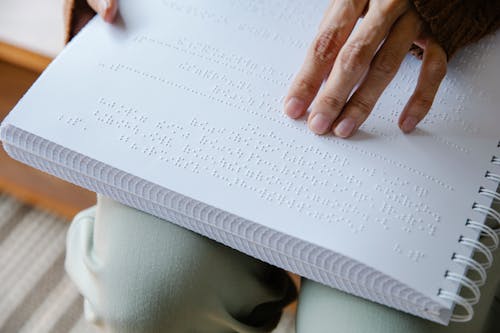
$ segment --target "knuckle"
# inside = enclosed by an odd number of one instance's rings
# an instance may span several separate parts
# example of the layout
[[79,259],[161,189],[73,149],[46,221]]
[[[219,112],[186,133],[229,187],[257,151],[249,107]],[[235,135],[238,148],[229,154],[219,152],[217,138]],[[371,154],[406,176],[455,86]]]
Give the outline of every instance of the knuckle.
[[367,115],[371,112],[373,108],[373,104],[364,98],[362,98],[358,96],[358,97],[353,98],[349,103],[352,107],[360,112],[365,115]]
[[433,97],[427,94],[423,93],[417,93],[415,96],[413,103],[415,107],[419,110],[423,110],[425,111],[429,110],[432,106],[433,102]]
[[331,109],[338,110],[342,109],[344,105],[344,101],[336,96],[328,95],[320,96],[319,103],[328,107]]
[[388,52],[381,53],[379,57],[375,61],[373,68],[374,71],[381,74],[385,76],[393,76],[397,71],[398,66],[399,68],[398,56],[393,52],[388,51]]
[[428,68],[429,72],[433,74],[433,76],[440,80],[441,80],[446,76],[447,72],[447,64],[445,60],[439,59],[435,59],[437,60],[430,61],[428,65]]
[[359,72],[363,70],[365,54],[365,46],[361,43],[357,42],[353,42],[345,45],[342,50],[340,56],[340,62],[343,70],[349,73],[354,73]]
[[313,57],[316,62],[321,63],[328,63],[332,61],[335,57],[341,45],[339,37],[339,29],[334,26],[327,28],[318,35],[315,40],[313,46]]
[[297,79],[294,90],[299,92],[304,95],[308,95],[308,96],[316,94],[319,88],[319,86],[312,81],[306,77],[302,77]]

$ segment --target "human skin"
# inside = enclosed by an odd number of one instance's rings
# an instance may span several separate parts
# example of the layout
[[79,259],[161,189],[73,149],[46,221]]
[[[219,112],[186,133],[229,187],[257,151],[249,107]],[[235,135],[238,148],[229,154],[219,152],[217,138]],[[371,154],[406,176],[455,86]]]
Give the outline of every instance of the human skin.
[[88,5],[97,13],[103,18],[103,20],[109,23],[113,22],[116,16],[118,7],[118,0],[87,0]]
[[[331,0],[323,19],[316,37],[312,43],[305,60],[294,80],[285,99],[284,112],[293,119],[301,118],[310,110],[308,117],[308,126],[315,134],[322,135],[331,133],[342,138],[347,138],[353,135],[369,116],[379,98],[397,73],[412,44],[419,46],[424,51],[419,77],[414,91],[401,113],[398,123],[401,130],[406,133],[412,132],[428,113],[447,70],[447,54],[431,35],[427,33],[426,25],[414,8],[410,0]],[[119,0],[87,0],[88,4],[107,22],[112,22],[116,16]],[[354,30],[357,20],[364,17],[358,28]]]
[[[406,133],[413,131],[417,125],[428,113],[439,87],[446,73],[447,63],[447,55],[440,45],[427,33],[425,24],[409,0],[333,0],[325,14],[317,35],[310,48],[305,61],[295,79],[285,100],[285,112],[292,118],[299,118],[305,115],[308,108],[312,106],[308,119],[309,128],[317,134],[326,134],[332,132],[338,137],[347,138],[354,134],[368,117],[382,93],[393,79],[412,44],[416,44],[424,50],[420,74],[416,88],[402,112],[399,121],[400,129]],[[357,29],[353,30],[357,20],[364,15],[364,18]],[[324,82],[323,89],[319,89]]]

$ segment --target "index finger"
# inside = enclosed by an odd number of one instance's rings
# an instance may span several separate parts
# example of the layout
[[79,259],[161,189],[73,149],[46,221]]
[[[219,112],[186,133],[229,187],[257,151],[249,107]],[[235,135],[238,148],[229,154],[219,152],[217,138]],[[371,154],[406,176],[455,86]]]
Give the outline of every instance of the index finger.
[[[319,93],[314,107],[309,117],[308,123],[311,130],[318,134],[326,134],[331,128],[334,122],[338,117],[344,108],[349,96],[356,85],[366,72],[379,46],[396,20],[406,11],[405,3],[401,2],[402,5],[394,8],[390,6],[386,8],[381,5],[370,7],[364,19],[357,30],[349,38],[341,50],[323,90]],[[343,128],[342,132],[350,132],[355,125],[351,120],[349,123],[338,125]]]
[[366,5],[367,0],[356,1],[340,0],[336,0],[329,7],[321,25],[318,34],[309,50],[304,63],[293,82],[285,101],[285,113],[292,118],[298,118],[305,114],[319,90],[324,79],[330,70],[340,49],[345,42],[352,31],[358,18],[360,17]]

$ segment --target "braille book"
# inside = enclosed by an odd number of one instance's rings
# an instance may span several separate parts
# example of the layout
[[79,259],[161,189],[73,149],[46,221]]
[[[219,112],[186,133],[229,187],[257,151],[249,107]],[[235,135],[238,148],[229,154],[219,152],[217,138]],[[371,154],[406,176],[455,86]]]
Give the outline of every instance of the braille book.
[[217,1],[187,0],[161,0],[143,1],[121,0],[119,21],[112,26],[96,18],[59,55],[0,126],[3,147],[12,157],[34,167],[194,231],[257,258],[335,288],[442,324],[470,319],[497,244],[500,213],[492,207],[500,180],[500,93],[500,35],[491,36],[461,51],[450,63],[448,72],[430,114],[412,135],[401,134],[396,121],[415,86],[421,62],[409,55],[366,123],[352,139],[344,140],[331,135],[317,136],[307,129],[306,120],[291,120],[283,114],[283,98],[314,37],[328,0]]

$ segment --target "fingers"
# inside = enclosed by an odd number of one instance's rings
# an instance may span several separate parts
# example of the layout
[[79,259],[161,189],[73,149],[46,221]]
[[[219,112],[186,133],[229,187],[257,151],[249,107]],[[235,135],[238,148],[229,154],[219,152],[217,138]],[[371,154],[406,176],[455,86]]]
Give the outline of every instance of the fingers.
[[[384,8],[379,5],[372,4],[367,13],[361,25],[349,38],[339,53],[332,70],[323,90],[319,93],[308,121],[310,129],[317,134],[325,134],[331,131],[335,121],[342,111],[351,93],[355,86],[366,72],[379,46],[396,20],[407,10],[407,1],[390,1],[387,3],[401,3],[401,6]],[[354,131],[357,124],[350,119],[346,119],[337,125],[336,132],[341,136],[347,136]]]
[[292,118],[298,118],[304,115],[318,92],[326,75],[328,75],[338,53],[352,31],[368,0],[355,1],[341,0],[332,1],[320,27],[318,35],[310,48],[304,64],[293,82],[285,101],[285,113]]
[[403,132],[408,133],[412,132],[418,124],[428,113],[432,105],[440,85],[446,74],[447,70],[447,55],[440,45],[434,40],[430,38],[424,42],[424,51],[421,69],[416,88],[404,109],[399,120],[399,126]]
[[[447,57],[443,49],[434,40],[414,41],[421,33],[423,23],[414,9],[410,9],[409,1],[402,0],[380,0],[376,2],[367,0],[350,1],[346,0],[336,0],[331,2],[320,28],[320,32],[309,51],[305,62],[294,81],[285,101],[285,111],[291,118],[298,118],[304,115],[314,99],[315,104],[307,122],[311,130],[317,134],[326,134],[332,130],[336,136],[345,138],[351,136],[366,120],[384,91],[396,74],[412,43],[417,43],[425,49],[422,66],[417,85],[399,120],[399,126],[406,133],[413,131],[417,125],[429,112],[441,82],[446,74]],[[361,15],[366,15],[357,32],[352,31],[357,20]],[[320,91],[324,78],[328,75],[324,88]],[[363,77],[363,81],[353,94],[353,90]]]
[[383,92],[395,76],[400,66],[413,42],[420,34],[421,25],[418,15],[414,11],[409,11],[396,22],[391,30],[384,43],[371,63],[370,68],[362,83],[350,99],[342,112],[333,125],[334,134],[339,137],[346,138],[352,135],[363,123],[372,111]]
[[90,7],[102,17],[104,21],[111,23],[115,18],[117,12],[118,6],[118,0],[87,0],[88,3]]

